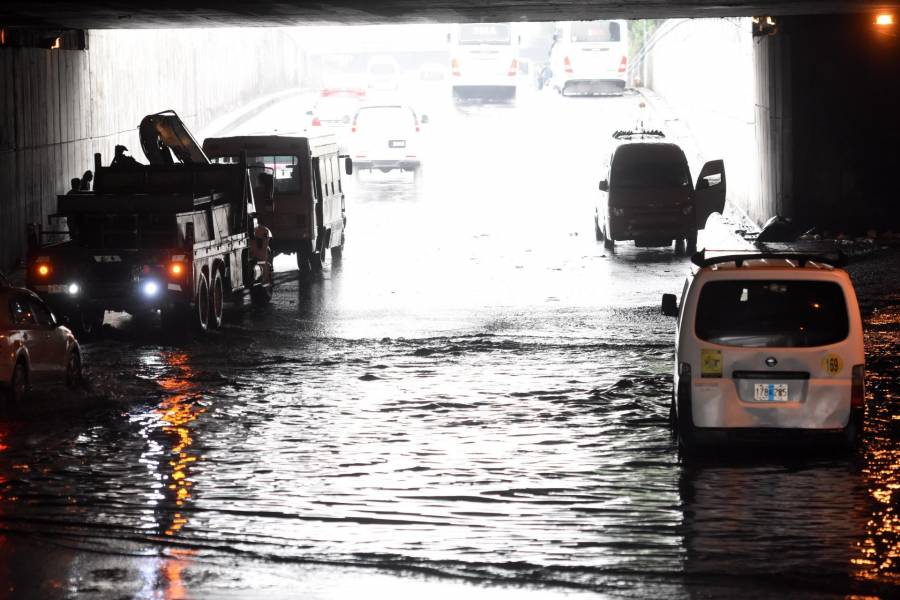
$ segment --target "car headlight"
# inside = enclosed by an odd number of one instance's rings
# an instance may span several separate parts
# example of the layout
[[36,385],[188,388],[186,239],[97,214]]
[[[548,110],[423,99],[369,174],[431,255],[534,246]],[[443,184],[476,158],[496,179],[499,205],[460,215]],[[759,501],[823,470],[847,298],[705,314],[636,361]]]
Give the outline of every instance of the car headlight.
[[80,291],[80,286],[76,283],[70,283],[67,289],[69,295],[77,295]]

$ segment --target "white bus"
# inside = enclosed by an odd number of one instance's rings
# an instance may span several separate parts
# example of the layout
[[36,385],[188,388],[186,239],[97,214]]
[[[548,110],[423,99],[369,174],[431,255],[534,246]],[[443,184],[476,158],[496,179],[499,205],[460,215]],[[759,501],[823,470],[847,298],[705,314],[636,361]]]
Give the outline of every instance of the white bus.
[[520,38],[510,23],[475,23],[458,25],[447,37],[450,44],[451,64],[451,87],[454,101],[499,101],[512,102],[516,98],[519,63],[519,48]]
[[627,22],[623,20],[600,20],[558,23],[550,53],[551,85],[563,95],[574,94],[585,95],[622,94],[626,85],[626,76],[629,57]]

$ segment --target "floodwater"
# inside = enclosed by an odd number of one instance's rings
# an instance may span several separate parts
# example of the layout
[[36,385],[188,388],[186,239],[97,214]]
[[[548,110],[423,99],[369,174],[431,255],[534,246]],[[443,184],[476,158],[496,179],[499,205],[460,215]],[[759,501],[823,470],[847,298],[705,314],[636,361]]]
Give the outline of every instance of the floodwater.
[[[84,344],[89,389],[62,397],[39,397],[25,410],[3,413],[0,429],[0,594],[23,597],[171,598],[190,597],[459,597],[523,598],[595,595],[625,597],[894,595],[900,582],[900,518],[897,513],[900,466],[897,354],[900,302],[883,273],[897,273],[895,254],[859,270],[870,312],[867,327],[869,421],[863,450],[851,457],[780,451],[763,455],[719,455],[682,462],[667,427],[674,322],[658,314],[660,294],[679,291],[689,262],[668,249],[641,249],[624,242],[612,253],[593,240],[591,200],[608,131],[634,123],[639,98],[565,99],[542,93],[509,107],[432,107],[425,181],[414,182],[408,174],[366,174],[348,185],[348,242],[344,258],[309,285],[297,282],[290,257],[278,258],[279,284],[271,307],[230,306],[223,329],[198,338],[170,341],[149,324],[111,314],[102,340]],[[714,219],[700,244],[733,244],[727,223]],[[273,106],[265,119],[288,120],[292,106]]]

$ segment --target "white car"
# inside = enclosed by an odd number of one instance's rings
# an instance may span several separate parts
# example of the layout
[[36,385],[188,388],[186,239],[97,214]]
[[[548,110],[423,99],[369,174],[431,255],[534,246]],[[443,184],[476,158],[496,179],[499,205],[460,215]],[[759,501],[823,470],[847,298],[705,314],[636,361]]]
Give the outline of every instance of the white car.
[[421,169],[420,145],[421,125],[427,122],[427,117],[423,115],[421,121],[413,109],[405,105],[378,105],[362,107],[356,114],[351,125],[350,147],[352,152],[354,172],[378,170],[386,173],[395,170],[411,172],[417,177]]
[[37,295],[26,289],[13,287],[0,275],[0,382],[8,402],[14,406],[22,403],[31,389],[64,383],[74,389],[82,380],[82,367],[80,347],[71,331],[60,324],[47,306]]
[[714,257],[703,251],[692,256],[698,268],[686,281],[679,306],[671,293],[663,296],[663,314],[678,316],[673,390],[670,414],[681,447],[688,449],[698,445],[729,441],[741,443],[784,442],[831,439],[853,448],[864,429],[864,350],[862,325],[857,299],[850,278],[834,258],[784,253],[727,254]]

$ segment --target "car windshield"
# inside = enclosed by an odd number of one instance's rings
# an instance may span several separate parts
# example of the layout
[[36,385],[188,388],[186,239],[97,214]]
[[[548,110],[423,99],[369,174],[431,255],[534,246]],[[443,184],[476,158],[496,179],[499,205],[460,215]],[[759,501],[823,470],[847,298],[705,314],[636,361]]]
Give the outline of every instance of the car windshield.
[[570,41],[578,43],[607,42],[616,42],[620,41],[620,27],[618,23],[607,21],[594,21],[590,22],[577,22],[572,24],[571,31]]
[[459,29],[458,42],[461,45],[494,44],[505,45],[511,44],[511,29],[509,24],[492,23],[484,23],[480,24],[471,24],[461,25]]
[[836,343],[846,339],[849,333],[848,312],[843,292],[839,285],[831,282],[783,280],[733,280],[708,282],[702,287],[697,308],[695,328],[697,337],[702,340],[722,345],[746,347],[810,347]]

